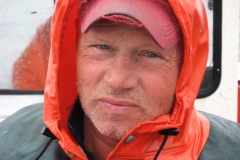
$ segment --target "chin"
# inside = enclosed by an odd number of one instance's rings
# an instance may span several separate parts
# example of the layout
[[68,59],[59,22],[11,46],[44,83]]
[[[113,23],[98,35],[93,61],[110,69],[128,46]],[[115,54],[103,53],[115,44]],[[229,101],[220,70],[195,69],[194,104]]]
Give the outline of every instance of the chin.
[[118,141],[122,139],[134,126],[135,125],[129,125],[129,121],[127,125],[124,124],[126,123],[120,123],[122,124],[116,123],[104,123],[104,124],[100,122],[101,123],[95,124],[94,125],[101,134],[107,137]]

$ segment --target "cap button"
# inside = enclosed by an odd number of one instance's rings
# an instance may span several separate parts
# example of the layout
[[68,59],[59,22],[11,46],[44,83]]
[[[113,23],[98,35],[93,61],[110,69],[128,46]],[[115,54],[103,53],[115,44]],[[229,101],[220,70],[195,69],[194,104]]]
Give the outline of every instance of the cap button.
[[135,138],[135,136],[131,135],[125,140],[125,144],[131,143]]

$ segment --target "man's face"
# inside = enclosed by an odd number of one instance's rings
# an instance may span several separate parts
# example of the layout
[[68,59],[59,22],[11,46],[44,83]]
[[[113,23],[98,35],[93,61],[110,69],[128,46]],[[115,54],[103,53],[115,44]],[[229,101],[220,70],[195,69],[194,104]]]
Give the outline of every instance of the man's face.
[[119,141],[130,129],[140,122],[153,120],[162,115],[169,113],[173,106],[176,82],[178,77],[182,62],[182,43],[180,42],[172,48],[168,50],[161,49],[153,40],[150,35],[145,29],[132,26],[125,24],[103,21],[96,24],[85,34],[81,37],[78,48],[77,59],[77,77],[79,94],[82,107],[86,115],[92,122],[99,132],[108,137]]

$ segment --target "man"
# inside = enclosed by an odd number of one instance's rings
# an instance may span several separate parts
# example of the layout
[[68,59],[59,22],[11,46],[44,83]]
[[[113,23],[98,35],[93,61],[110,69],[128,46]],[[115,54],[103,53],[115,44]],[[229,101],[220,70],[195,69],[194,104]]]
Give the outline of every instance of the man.
[[30,106],[18,112],[1,123],[0,128],[1,147],[0,156],[6,159],[77,159],[81,160],[90,159],[135,159],[139,160],[148,159],[161,159],[168,160],[179,159],[183,160],[208,159],[239,159],[240,126],[235,123],[205,113],[203,114],[196,111],[193,105],[205,70],[208,50],[208,29],[206,15],[203,4],[200,0],[185,1],[147,0],[108,0],[72,1],[63,0],[57,2],[52,23],[52,44],[45,90],[45,94],[43,120],[46,126],[43,134],[49,136],[49,140],[39,134],[40,128],[44,126],[40,120],[41,104]]

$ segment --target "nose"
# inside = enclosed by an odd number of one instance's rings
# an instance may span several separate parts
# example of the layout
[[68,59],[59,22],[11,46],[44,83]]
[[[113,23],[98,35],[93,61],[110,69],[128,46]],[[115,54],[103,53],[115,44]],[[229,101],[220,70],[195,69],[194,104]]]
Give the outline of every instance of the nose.
[[117,54],[113,59],[109,65],[108,69],[104,77],[104,78],[110,88],[117,90],[128,89],[132,89],[137,86],[138,83],[137,72],[135,64],[133,57],[130,56],[132,55],[124,54]]

